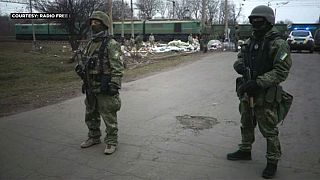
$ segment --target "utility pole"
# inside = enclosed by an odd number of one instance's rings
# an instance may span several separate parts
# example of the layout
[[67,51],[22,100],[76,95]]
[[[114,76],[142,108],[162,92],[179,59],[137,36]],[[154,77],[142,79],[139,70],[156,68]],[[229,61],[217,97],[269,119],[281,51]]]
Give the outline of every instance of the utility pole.
[[280,8],[280,7],[285,5],[289,3],[289,1],[284,2],[276,3],[276,6],[278,7],[275,7],[275,17],[276,19],[277,9],[278,8]]
[[108,14],[110,18],[110,30],[109,34],[112,35],[113,35],[113,25],[112,10],[112,0],[107,0],[108,6],[107,13],[108,11],[107,15]]
[[122,21],[121,30],[121,38],[124,39],[124,1],[122,0],[121,16]]
[[[36,39],[35,34],[34,23],[33,19],[31,19],[32,25],[33,36],[32,51],[35,51],[36,49]],[[29,0],[30,9],[30,13],[32,13],[32,2],[33,1]]]
[[[0,0],[0,2],[14,3],[21,4],[29,5],[30,7],[30,13],[32,13],[32,2],[33,1],[29,0],[29,3],[28,0]],[[33,19],[31,20],[32,26],[33,38],[32,47],[32,51],[35,51],[36,49],[36,39],[35,34],[34,23]]]
[[172,13],[173,11],[173,15],[172,19],[176,18],[175,17],[175,1],[173,0],[166,0],[173,3],[173,8]]
[[175,1],[172,1],[173,5],[173,20],[175,17]]
[[228,33],[228,2],[229,1],[225,0],[225,41],[227,38],[229,42]]
[[134,29],[133,16],[133,4],[132,0],[131,1],[131,38],[134,38]]

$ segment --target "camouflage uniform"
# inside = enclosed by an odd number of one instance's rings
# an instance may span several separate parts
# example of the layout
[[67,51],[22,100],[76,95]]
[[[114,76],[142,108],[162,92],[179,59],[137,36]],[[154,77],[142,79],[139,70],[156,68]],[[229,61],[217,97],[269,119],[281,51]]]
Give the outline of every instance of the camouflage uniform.
[[[92,63],[92,67],[88,68],[85,73],[88,83],[88,87],[85,87],[86,95],[85,103],[86,107],[85,118],[85,122],[89,130],[88,137],[94,139],[99,139],[101,135],[100,128],[101,117],[106,125],[105,133],[106,131],[106,136],[104,140],[106,144],[117,145],[117,134],[118,130],[117,123],[117,111],[119,111],[121,106],[121,101],[118,93],[112,94],[108,93],[108,89],[102,89],[102,84],[111,85],[117,89],[121,89],[121,81],[123,74],[123,65],[121,59],[121,52],[120,45],[114,40],[106,35],[108,31],[104,31],[101,35],[92,38],[88,43],[84,50],[84,56],[94,59]],[[90,19],[104,20],[105,14],[96,10]],[[107,38],[102,60],[99,59],[100,48],[103,42]],[[91,93],[89,94],[87,88],[90,88]],[[104,25],[109,22],[103,22]],[[103,81],[107,78],[107,82]],[[85,67],[85,64],[81,65]]]
[[[118,94],[111,96],[107,94],[101,93],[101,81],[99,81],[101,75],[99,71],[99,66],[96,66],[93,70],[88,71],[89,82],[92,88],[92,90],[95,96],[93,99],[94,102],[89,104],[88,101],[88,96],[85,101],[86,107],[86,112],[85,121],[89,129],[88,136],[92,138],[98,138],[101,136],[100,127],[101,116],[105,123],[106,127],[106,133],[105,142],[108,144],[117,144],[117,134],[118,130],[117,125],[117,111],[119,111],[121,106],[121,102],[120,98]],[[109,56],[104,58],[104,68],[103,73],[111,76],[111,83],[116,84],[120,89],[121,85],[121,79],[123,72],[123,66],[120,60],[120,52],[121,54],[120,45],[116,41],[112,39],[108,43],[105,53]],[[95,58],[98,56],[97,51],[101,45],[102,41],[100,40],[95,41],[94,39],[89,42],[85,51],[85,55]]]
[[193,37],[191,33],[188,37],[188,40],[189,44],[193,44],[194,42],[193,41]]
[[236,85],[237,93],[240,100],[239,110],[241,115],[241,130],[242,140],[238,151],[227,154],[227,160],[251,160],[251,155],[252,143],[255,141],[254,130],[257,124],[262,135],[266,138],[267,144],[267,151],[266,155],[267,161],[267,165],[261,176],[268,179],[274,177],[276,173],[278,160],[280,159],[281,153],[280,141],[278,136],[279,132],[277,127],[278,123],[284,119],[288,112],[292,102],[293,97],[282,89],[279,84],[287,78],[292,64],[289,45],[284,40],[280,38],[280,34],[274,26],[275,22],[275,18],[273,10],[269,6],[260,5],[253,9],[249,18],[253,32],[252,36],[241,45],[241,50],[238,55],[238,59],[234,64],[234,68],[242,77],[237,78]]
[[155,39],[154,35],[151,33],[149,37],[149,41],[151,46],[154,47]]
[[[255,138],[254,137],[254,129],[257,122],[260,131],[267,141],[267,153],[266,157],[269,162],[275,162],[280,158],[281,152],[280,144],[278,136],[279,133],[277,125],[284,117],[279,117],[278,111],[278,107],[281,100],[283,91],[279,83],[285,80],[288,76],[291,65],[290,49],[288,45],[283,39],[275,38],[278,33],[276,29],[274,28],[265,35],[265,38],[268,42],[257,41],[256,39],[252,38],[246,41],[242,46],[241,51],[238,55],[238,59],[235,63],[235,65],[239,63],[245,63],[244,57],[249,55],[252,60],[256,62],[254,66],[257,70],[257,75],[256,82],[261,88],[255,95],[254,99],[255,103],[254,111],[256,122],[252,125],[250,118],[250,111],[248,103],[248,97],[244,94],[240,96],[240,104],[239,109],[241,116],[241,128],[242,142],[240,145],[240,150],[246,151],[250,151]],[[249,49],[253,49],[251,53]]]

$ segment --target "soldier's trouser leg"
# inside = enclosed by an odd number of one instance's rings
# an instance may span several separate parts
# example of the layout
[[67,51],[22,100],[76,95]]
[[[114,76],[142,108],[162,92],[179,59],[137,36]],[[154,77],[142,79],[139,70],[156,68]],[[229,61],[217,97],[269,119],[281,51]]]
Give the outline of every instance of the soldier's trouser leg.
[[252,145],[255,140],[254,130],[256,125],[256,121],[254,119],[253,124],[250,116],[250,110],[249,105],[247,101],[240,101],[239,109],[241,116],[241,132],[242,140],[240,145],[239,143],[239,149],[242,151],[251,151],[252,147]]
[[92,103],[90,104],[88,103],[88,99],[86,96],[85,103],[86,107],[85,118],[85,122],[89,130],[88,135],[89,138],[100,138],[101,134],[100,127],[101,118],[96,105],[96,99],[95,97],[91,98]]
[[119,95],[111,96],[103,94],[98,94],[97,97],[99,111],[106,126],[106,136],[104,140],[106,144],[108,144],[117,145],[118,141],[118,136],[117,117],[117,111],[119,111],[121,106],[121,101]]
[[267,150],[266,157],[268,162],[271,163],[278,163],[276,162],[280,159],[281,153],[281,149],[280,142],[278,136],[279,132],[277,126],[279,122],[278,118],[277,109],[276,105],[267,104],[266,106],[258,107],[257,107],[256,111],[256,115],[260,131],[265,138],[266,138],[267,144]]

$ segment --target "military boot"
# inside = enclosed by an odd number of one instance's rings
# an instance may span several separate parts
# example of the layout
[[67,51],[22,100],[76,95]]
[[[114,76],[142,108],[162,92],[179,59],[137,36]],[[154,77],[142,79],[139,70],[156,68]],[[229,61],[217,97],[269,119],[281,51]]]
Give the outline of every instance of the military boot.
[[113,154],[116,150],[117,146],[112,144],[107,144],[105,150],[104,149],[104,154],[109,155]]
[[227,154],[227,159],[230,160],[249,160],[253,159],[251,157],[251,151],[243,151],[240,150],[236,151],[237,152]]
[[96,144],[100,144],[101,142],[100,138],[90,138],[85,141],[81,143],[81,148],[87,148],[92,146]]
[[262,177],[266,179],[270,179],[274,177],[276,173],[277,169],[277,163],[267,163],[267,165],[262,174]]

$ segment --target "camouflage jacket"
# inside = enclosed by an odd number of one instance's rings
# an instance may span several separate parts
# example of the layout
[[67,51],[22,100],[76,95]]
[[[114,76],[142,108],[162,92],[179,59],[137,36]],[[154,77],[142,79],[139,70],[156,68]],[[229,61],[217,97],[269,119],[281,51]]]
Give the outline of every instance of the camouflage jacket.
[[[111,78],[110,82],[121,88],[121,82],[123,74],[124,67],[122,62],[122,58],[120,46],[114,39],[109,39],[104,52],[103,63],[103,74],[109,75]],[[84,56],[93,58],[95,62],[93,67],[89,69],[86,73],[86,75],[92,88],[93,92],[100,92],[100,86],[101,84],[99,80],[101,75],[101,71],[98,58],[100,46],[102,45],[102,42],[103,38],[97,38],[89,41],[84,50]]]
[[[241,45],[241,51],[239,52],[237,61],[234,64],[235,67],[237,63],[244,63],[248,67],[247,58],[252,59],[256,65],[257,72],[258,72],[255,78],[257,83],[262,89],[257,93],[256,98],[258,104],[263,104],[264,100],[272,102],[277,95],[277,90],[280,83],[284,81],[288,76],[292,63],[290,52],[290,48],[286,41],[280,39],[277,30],[274,26],[269,32],[267,32],[263,40],[259,42],[253,37],[247,39],[243,45]],[[265,97],[269,95],[271,97]],[[254,44],[257,43],[258,45]]]

